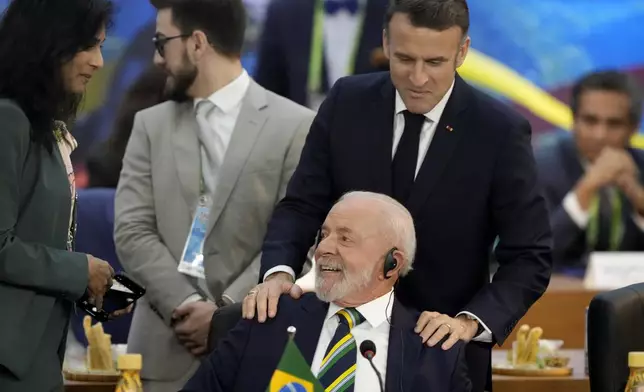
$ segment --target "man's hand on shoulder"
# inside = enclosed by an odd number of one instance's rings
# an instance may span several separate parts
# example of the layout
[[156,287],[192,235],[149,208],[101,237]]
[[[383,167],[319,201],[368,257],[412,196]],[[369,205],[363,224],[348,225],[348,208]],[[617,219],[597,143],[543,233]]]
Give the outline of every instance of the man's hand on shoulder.
[[256,310],[259,323],[263,323],[268,317],[272,318],[276,316],[279,297],[283,294],[290,294],[292,298],[297,299],[302,295],[302,290],[298,285],[294,283],[291,275],[284,272],[277,272],[267,277],[264,282],[258,285],[250,291],[243,301],[243,308],[242,313],[244,319],[254,319]]
[[447,340],[440,346],[444,350],[450,350],[460,339],[466,343],[472,340],[476,335],[478,328],[478,322],[463,315],[461,315],[455,318],[436,312],[425,311],[420,315],[415,328],[415,332],[420,334],[422,341],[430,347],[434,346],[447,336]]

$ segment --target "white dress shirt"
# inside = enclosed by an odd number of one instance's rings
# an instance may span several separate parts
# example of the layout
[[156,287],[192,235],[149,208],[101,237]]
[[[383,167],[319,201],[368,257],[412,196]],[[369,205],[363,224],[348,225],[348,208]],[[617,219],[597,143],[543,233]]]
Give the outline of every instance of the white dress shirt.
[[[562,204],[564,209],[574,223],[582,230],[587,228],[590,217],[589,212],[583,209],[574,191],[570,191],[564,198]],[[632,218],[637,227],[644,232],[644,218],[635,212],[632,213]]]
[[[420,137],[418,158],[415,175],[417,175],[426,155],[441,117],[453,90],[454,81],[443,98],[435,105],[433,109],[423,115],[427,118],[422,127]],[[403,112],[407,109],[398,91],[396,91],[394,125],[394,136],[392,152],[392,161],[396,151],[404,130],[405,121]],[[477,320],[484,329],[482,333],[474,338],[475,341],[488,342],[492,342],[492,334],[490,329],[475,315],[469,312],[461,312],[457,316],[463,314],[468,316]],[[295,278],[295,273],[291,267],[284,265],[280,265],[270,269],[264,274],[264,279],[275,272],[286,272]]]
[[[250,78],[245,69],[242,73],[235,79],[227,85],[216,91],[206,99],[213,103],[215,108],[209,112],[207,119],[209,124],[213,131],[221,141],[221,145],[216,146],[218,147],[217,155],[223,158],[227,149],[240,112],[243,99],[250,84]],[[195,109],[204,98],[198,98],[194,100]]]
[[[393,290],[388,293],[356,308],[366,320],[351,330],[356,342],[356,371],[354,387],[354,392],[371,392],[380,391],[379,381],[376,374],[367,360],[360,353],[359,346],[365,340],[370,340],[374,342],[376,349],[376,354],[373,358],[374,365],[381,374],[384,383],[386,379],[386,370],[391,314],[394,301],[393,297]],[[312,373],[317,376],[324,355],[339,323],[336,313],[343,308],[330,302],[329,307],[320,335],[311,368]]]
[[[352,57],[356,40],[361,33],[360,12],[364,13],[365,0],[360,0],[360,4],[359,11],[354,14],[349,13],[347,10],[343,9],[332,15],[325,13],[323,20],[323,28],[324,60],[326,64],[327,72],[327,81],[330,89],[337,80],[349,74],[348,72]],[[310,98],[309,106],[314,110],[318,109],[325,97],[325,94],[313,94]]]
[[332,15],[325,14],[324,21],[324,43],[328,81],[329,87],[333,86],[336,81],[342,77],[347,76],[355,44],[356,39],[360,33],[360,16],[359,12],[364,12],[364,1],[361,1],[359,11],[353,14],[344,9]]
[[[584,230],[587,228],[590,217],[590,213],[583,209],[573,189],[567,193],[562,202],[562,206],[571,219],[580,229]],[[644,217],[641,216],[634,211],[632,215],[632,218],[637,227],[642,231],[644,231]],[[586,160],[582,158],[581,164],[585,171],[590,167],[590,163]],[[616,189],[612,188],[608,192],[616,192]]]
[[[219,142],[215,145],[217,155],[222,162],[231,139],[241,108],[244,97],[250,85],[250,78],[245,69],[242,73],[234,80],[222,88],[216,91],[207,98],[205,98],[214,104],[214,109],[209,112],[206,118],[211,128]],[[198,294],[193,294],[184,301],[181,305],[191,302],[201,300],[202,296]],[[196,98],[194,102],[195,109],[204,98]]]

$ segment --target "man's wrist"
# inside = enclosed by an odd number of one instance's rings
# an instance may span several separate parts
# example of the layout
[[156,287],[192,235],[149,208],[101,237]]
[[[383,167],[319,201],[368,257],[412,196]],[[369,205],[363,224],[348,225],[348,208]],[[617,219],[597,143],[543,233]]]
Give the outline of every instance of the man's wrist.
[[581,208],[586,211],[590,208],[590,204],[592,199],[598,191],[600,187],[587,173],[578,183],[574,190],[575,195]]
[[460,318],[465,322],[468,327],[468,329],[472,334],[472,338],[473,338],[479,335],[486,330],[484,328],[477,319],[467,314],[462,314],[457,317]]
[[294,281],[293,277],[289,273],[281,271],[273,273],[272,274],[266,277],[265,282],[269,282],[269,281],[277,279],[289,281],[289,282],[293,283]]

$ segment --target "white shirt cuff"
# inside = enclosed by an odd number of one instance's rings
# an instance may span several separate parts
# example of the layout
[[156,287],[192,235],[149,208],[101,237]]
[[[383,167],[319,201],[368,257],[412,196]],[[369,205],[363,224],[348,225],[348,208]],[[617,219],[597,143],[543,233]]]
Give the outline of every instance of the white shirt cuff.
[[477,320],[480,325],[483,326],[484,330],[482,333],[472,339],[474,341],[490,343],[492,342],[492,333],[488,327],[482,321],[482,320],[475,315],[469,312],[465,311],[464,311],[457,314],[456,317],[460,315],[466,315],[471,317]]
[[632,216],[632,218],[637,227],[641,230],[640,231],[644,232],[644,217],[643,217],[638,214],[634,212]]
[[562,204],[564,209],[573,221],[580,229],[584,229],[587,227],[589,219],[589,213],[582,208],[577,197],[575,193],[571,191],[565,197]]
[[285,272],[289,274],[293,277],[293,280],[295,280],[295,273],[293,269],[289,266],[285,265],[279,265],[268,270],[265,274],[263,278],[263,281],[265,281],[267,277],[273,274],[274,273],[281,272]]

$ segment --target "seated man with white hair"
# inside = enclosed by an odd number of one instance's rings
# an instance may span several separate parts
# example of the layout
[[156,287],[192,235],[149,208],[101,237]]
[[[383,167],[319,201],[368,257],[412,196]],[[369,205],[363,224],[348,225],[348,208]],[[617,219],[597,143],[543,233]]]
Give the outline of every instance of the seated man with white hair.
[[[287,328],[293,325],[296,329],[294,340],[311,369],[326,391],[356,391],[375,392],[381,390],[379,377],[361,353],[366,340],[375,354],[372,360],[386,391],[425,392],[459,392],[471,390],[464,357],[464,345],[460,341],[450,350],[426,346],[414,329],[420,314],[401,305],[394,296],[395,282],[411,270],[416,247],[416,238],[412,217],[402,205],[388,196],[366,192],[351,192],[342,197],[330,211],[321,229],[320,241],[315,253],[315,293],[306,293],[298,301],[285,294],[280,300],[280,312],[263,324],[253,320],[242,320],[201,365],[197,372],[184,388],[186,392],[266,391],[288,339]],[[296,386],[284,391],[301,391]]]

